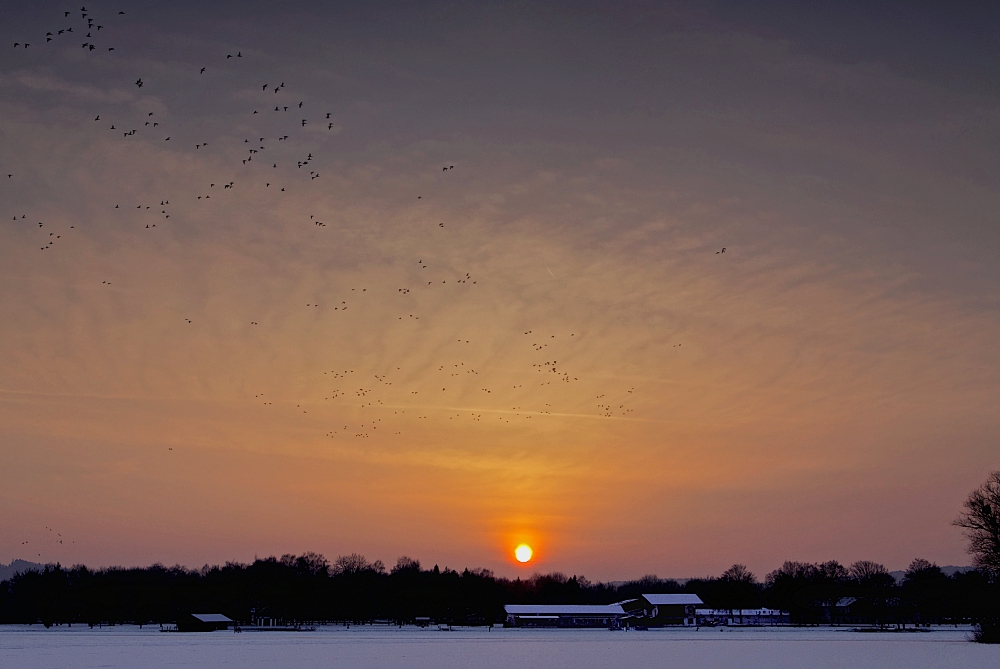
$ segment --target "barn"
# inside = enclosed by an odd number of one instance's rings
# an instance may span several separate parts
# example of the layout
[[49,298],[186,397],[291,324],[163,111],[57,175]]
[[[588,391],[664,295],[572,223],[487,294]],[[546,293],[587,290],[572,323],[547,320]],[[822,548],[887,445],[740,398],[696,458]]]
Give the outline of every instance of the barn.
[[198,613],[182,616],[176,621],[177,631],[182,632],[209,632],[219,630],[226,630],[233,624],[233,620],[224,615],[215,613]]
[[678,593],[671,594],[643,594],[640,598],[621,603],[631,619],[631,624],[647,626],[683,625],[693,625],[697,623],[695,610],[696,606],[703,605],[702,600],[696,594]]

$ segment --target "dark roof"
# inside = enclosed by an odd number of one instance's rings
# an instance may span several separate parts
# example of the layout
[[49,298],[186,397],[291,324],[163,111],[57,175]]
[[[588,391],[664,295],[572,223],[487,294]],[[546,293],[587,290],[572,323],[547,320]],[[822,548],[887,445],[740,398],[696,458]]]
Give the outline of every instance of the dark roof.
[[206,623],[229,623],[233,622],[231,619],[224,615],[215,613],[199,613],[190,615],[201,622]]

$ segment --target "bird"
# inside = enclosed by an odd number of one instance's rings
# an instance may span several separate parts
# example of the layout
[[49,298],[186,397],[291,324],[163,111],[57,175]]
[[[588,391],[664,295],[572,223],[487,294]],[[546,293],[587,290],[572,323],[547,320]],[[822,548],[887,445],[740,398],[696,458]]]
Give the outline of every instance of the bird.
[[144,85],[144,83],[140,77],[135,83],[136,86],[140,88]]
[[202,67],[200,71],[200,74],[202,74],[206,71],[206,67]]

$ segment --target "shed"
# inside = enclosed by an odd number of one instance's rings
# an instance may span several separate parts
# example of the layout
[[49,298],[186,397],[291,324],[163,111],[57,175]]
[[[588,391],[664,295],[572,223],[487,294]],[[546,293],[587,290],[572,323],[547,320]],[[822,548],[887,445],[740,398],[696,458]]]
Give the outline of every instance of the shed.
[[216,613],[196,613],[180,617],[177,621],[177,630],[181,632],[206,632],[229,629],[229,625],[233,624],[233,620],[224,615]]

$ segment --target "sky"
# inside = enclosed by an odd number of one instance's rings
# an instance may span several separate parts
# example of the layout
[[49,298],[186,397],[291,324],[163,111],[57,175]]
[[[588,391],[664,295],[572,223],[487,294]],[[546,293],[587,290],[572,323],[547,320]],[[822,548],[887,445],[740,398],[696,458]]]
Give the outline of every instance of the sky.
[[[556,571],[604,580],[710,575],[742,562],[761,577],[787,560],[875,560],[897,570],[919,556],[943,564],[969,563],[955,519],[967,494],[997,468],[998,306],[1000,83],[995,9],[922,3],[136,2],[102,0],[84,7],[38,1],[5,8],[0,72],[0,559],[100,565],[203,564],[313,550],[329,557],[356,552],[391,565],[401,555],[452,568],[484,567],[509,577]],[[534,561],[519,567],[512,549],[524,541],[535,549]]]

